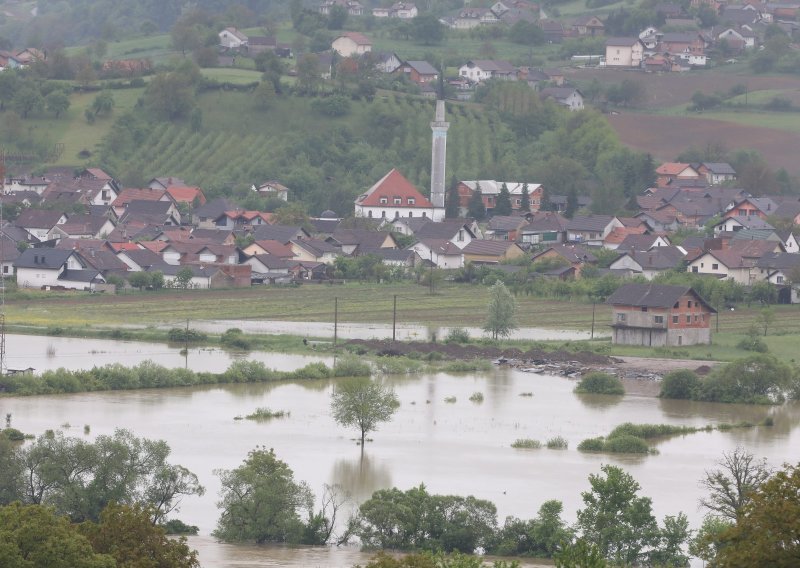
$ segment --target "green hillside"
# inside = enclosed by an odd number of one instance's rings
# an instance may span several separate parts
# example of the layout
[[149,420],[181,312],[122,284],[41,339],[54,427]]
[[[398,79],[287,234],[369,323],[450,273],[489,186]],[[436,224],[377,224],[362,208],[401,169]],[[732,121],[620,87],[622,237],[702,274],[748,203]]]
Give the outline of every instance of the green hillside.
[[[100,165],[119,176],[126,185],[140,185],[155,175],[177,176],[208,189],[212,193],[244,193],[251,184],[278,178],[295,191],[294,195],[314,208],[331,208],[343,213],[349,210],[354,196],[395,166],[421,188],[429,185],[431,121],[433,116],[433,101],[392,94],[377,96],[372,102],[352,101],[348,116],[328,117],[314,110],[314,99],[303,97],[278,97],[267,111],[254,109],[252,93],[219,91],[198,96],[198,106],[202,113],[202,127],[195,131],[186,123],[148,122],[140,115],[142,123],[136,127],[145,129],[129,152],[117,152],[124,131],[113,133],[101,154]],[[476,105],[449,104],[448,116],[451,125],[448,148],[448,171],[465,179],[504,171],[502,144],[514,138],[513,133],[497,116]]]

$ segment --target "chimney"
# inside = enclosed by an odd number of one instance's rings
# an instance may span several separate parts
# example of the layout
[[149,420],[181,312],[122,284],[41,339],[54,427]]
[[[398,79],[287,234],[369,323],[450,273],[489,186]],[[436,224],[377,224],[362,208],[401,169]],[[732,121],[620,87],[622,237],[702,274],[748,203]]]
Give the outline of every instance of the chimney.
[[434,221],[440,220],[443,215],[445,204],[446,147],[447,132],[449,128],[449,124],[445,119],[445,100],[437,100],[434,121],[430,123],[432,131],[432,153],[431,176],[431,191],[430,189],[431,200],[435,209],[440,209],[441,216],[437,216],[435,211],[433,217]]

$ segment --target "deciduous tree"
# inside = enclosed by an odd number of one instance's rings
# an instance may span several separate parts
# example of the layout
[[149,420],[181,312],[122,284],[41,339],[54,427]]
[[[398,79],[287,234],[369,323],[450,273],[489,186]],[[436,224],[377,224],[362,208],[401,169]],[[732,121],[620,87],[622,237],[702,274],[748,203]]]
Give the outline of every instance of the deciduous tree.
[[61,90],[54,90],[45,97],[45,103],[48,111],[53,112],[57,118],[69,108],[70,102],[68,95]]
[[483,326],[483,330],[491,334],[493,339],[497,340],[500,337],[508,337],[512,331],[518,327],[515,321],[516,304],[516,300],[502,281],[498,280],[489,290],[489,302],[487,308],[487,319]]
[[260,544],[271,542],[286,543],[301,543],[305,525],[300,515],[304,512],[310,513],[313,503],[313,495],[305,482],[296,482],[292,471],[286,463],[277,458],[273,450],[258,448],[249,452],[243,464],[233,470],[219,470],[215,472],[220,479],[222,487],[218,506],[222,511],[213,535],[227,542],[254,542]]
[[718,468],[706,472],[700,484],[707,492],[707,496],[700,499],[700,504],[713,514],[732,521],[736,521],[742,508],[749,502],[752,496],[771,475],[771,471],[767,464],[765,459],[756,460],[754,456],[738,446],[733,452],[724,452],[721,460],[717,462]]
[[361,377],[338,382],[332,395],[331,406],[334,420],[341,425],[346,427],[353,426],[359,430],[362,449],[367,434],[377,429],[380,423],[389,421],[399,406],[397,397],[392,389],[378,382],[366,377]]

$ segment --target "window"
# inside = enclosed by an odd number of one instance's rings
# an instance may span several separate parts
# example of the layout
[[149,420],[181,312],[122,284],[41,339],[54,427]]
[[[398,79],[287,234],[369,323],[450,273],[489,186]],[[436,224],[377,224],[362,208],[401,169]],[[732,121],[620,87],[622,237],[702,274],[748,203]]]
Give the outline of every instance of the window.
[[664,323],[664,319],[663,316],[654,316],[654,323],[658,324],[662,324]]
[[373,212],[370,210],[368,213],[368,217],[371,218],[373,217]]
[[677,302],[673,305],[673,309],[674,307],[675,309],[679,308],[679,302]]
[[675,315],[673,315],[672,318],[672,323],[674,324],[678,324],[679,322],[679,316]]
[[422,217],[425,218],[427,217],[426,211],[425,213],[423,210],[422,215]]
[[409,218],[412,218],[413,216],[413,212],[410,211],[408,215]]
[[409,198],[407,199],[408,205],[415,205],[415,198]]
[[699,271],[698,267],[697,266],[693,266],[692,268],[692,272],[694,273],[698,273]]
[[718,263],[713,263],[712,266],[712,270],[718,270],[719,268],[719,267]]
[[394,218],[397,219],[399,218],[399,212],[397,211],[395,211]]
[[779,275],[779,276],[776,277],[776,281],[778,284],[782,284],[784,281],[784,277]]
[[381,197],[379,201],[380,204],[388,204],[388,198],[384,197]]
[[386,211],[382,211],[381,214],[382,218],[386,218]]
[[626,314],[622,313],[618,313],[616,318],[618,322],[620,322],[624,323],[626,320]]
[[642,312],[646,312],[648,311],[648,307],[646,306],[642,306],[641,309]]
[[516,205],[519,206],[521,205],[521,199],[516,199]]
[[687,301],[687,308],[691,308],[692,306],[692,301]]
[[686,323],[689,324],[691,323],[691,315],[686,315]]
[[396,205],[401,205],[402,203],[402,198],[400,197],[394,197],[393,202]]
[[460,242],[464,241],[464,230],[462,229],[460,229],[458,233],[458,235],[457,240]]

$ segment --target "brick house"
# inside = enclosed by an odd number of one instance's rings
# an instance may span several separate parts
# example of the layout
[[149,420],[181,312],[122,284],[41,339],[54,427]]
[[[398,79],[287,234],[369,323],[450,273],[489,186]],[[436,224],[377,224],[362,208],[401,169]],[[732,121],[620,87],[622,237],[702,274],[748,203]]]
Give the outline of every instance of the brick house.
[[612,306],[612,343],[617,344],[653,346],[681,346],[711,343],[710,323],[711,317],[716,311],[690,287],[652,284],[626,284],[619,287],[608,299],[606,303]]

